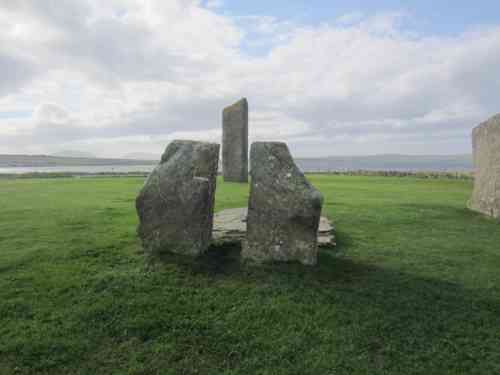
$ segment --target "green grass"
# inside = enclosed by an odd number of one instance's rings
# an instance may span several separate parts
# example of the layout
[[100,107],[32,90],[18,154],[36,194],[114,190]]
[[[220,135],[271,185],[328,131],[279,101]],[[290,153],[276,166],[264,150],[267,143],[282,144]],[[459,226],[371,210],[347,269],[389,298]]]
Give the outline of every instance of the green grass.
[[[0,180],[0,374],[429,374],[500,374],[500,224],[465,209],[471,189],[471,181],[376,177],[322,176],[309,177],[325,196],[324,213],[335,221],[338,232],[338,249],[321,251],[317,268],[307,268],[297,265],[240,266],[235,248],[212,248],[209,255],[190,263],[186,258],[170,257],[164,266],[148,271],[135,232],[137,221],[133,202],[143,179],[131,178]],[[218,183],[217,209],[245,206],[248,192],[247,186]]]

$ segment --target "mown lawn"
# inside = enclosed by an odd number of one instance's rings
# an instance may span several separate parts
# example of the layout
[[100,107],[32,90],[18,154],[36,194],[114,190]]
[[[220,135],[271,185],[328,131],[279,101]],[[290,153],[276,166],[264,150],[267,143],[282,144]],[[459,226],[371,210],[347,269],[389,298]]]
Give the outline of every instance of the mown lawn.
[[[338,249],[321,251],[317,268],[305,268],[299,265],[239,266],[237,248],[215,248],[206,256],[193,262],[174,256],[156,270],[146,269],[135,232],[137,222],[133,200],[143,180],[135,178],[0,180],[0,374],[429,374],[500,374],[500,224],[465,209],[471,189],[470,181],[378,177],[310,176],[311,181],[325,194],[324,212],[335,221],[338,231]],[[217,209],[246,205],[247,186],[218,182]]]

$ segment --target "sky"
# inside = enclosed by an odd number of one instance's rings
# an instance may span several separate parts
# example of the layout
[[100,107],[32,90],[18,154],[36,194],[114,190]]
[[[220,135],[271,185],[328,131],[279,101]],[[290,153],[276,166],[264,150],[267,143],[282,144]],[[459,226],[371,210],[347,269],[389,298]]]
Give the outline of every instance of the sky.
[[160,155],[172,139],[192,139],[221,143],[221,110],[244,96],[249,100],[249,141],[285,141],[295,157],[314,157],[331,155],[404,154],[462,154],[471,152],[471,129],[500,111],[500,1],[435,1],[259,0],[247,1],[209,0],[1,0],[0,8],[0,153],[49,154],[65,150],[77,150],[103,157],[122,157],[134,154]]

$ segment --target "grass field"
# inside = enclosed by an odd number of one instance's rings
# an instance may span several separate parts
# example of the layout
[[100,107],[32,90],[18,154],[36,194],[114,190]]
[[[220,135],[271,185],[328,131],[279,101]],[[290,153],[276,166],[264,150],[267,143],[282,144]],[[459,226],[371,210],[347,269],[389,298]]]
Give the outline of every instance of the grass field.
[[[309,177],[325,196],[324,213],[335,221],[338,232],[338,249],[321,251],[317,268],[305,268],[299,265],[240,266],[235,248],[214,248],[209,255],[193,262],[173,257],[155,271],[146,269],[135,232],[137,220],[133,202],[143,179],[131,178],[0,180],[0,374],[439,374],[500,374],[500,224],[465,209],[472,181],[377,177],[323,176]],[[217,209],[245,206],[247,197],[247,186],[218,182]]]

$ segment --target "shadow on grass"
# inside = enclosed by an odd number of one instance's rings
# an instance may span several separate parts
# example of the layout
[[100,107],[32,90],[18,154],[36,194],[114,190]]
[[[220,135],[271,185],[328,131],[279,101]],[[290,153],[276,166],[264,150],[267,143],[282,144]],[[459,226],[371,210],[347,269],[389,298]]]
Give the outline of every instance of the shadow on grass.
[[[241,273],[249,270],[269,272],[281,271],[286,273],[288,271],[296,273],[308,273],[318,268],[316,267],[308,267],[295,262],[286,263],[276,262],[261,264],[256,264],[250,261],[241,259],[241,243],[238,242],[223,244],[211,245],[205,253],[196,258],[174,254],[164,254],[159,258],[153,259],[149,259],[147,268],[150,270],[156,270],[161,269],[161,264],[173,264],[178,266],[188,272],[196,274],[203,274],[207,276],[235,276]],[[319,255],[319,263],[324,256],[323,254],[329,254],[326,256],[338,256],[343,255],[352,239],[349,235],[341,232],[340,237],[340,245],[337,239],[337,246],[324,246],[320,248]]]
[[452,206],[445,204],[438,204],[431,202],[427,203],[401,203],[396,206],[403,209],[407,209],[413,212],[417,212],[420,210],[425,211],[430,210],[442,212],[444,216],[449,216],[455,219],[459,217],[469,218],[482,217],[486,218],[487,216],[481,214],[468,208],[465,201],[463,206]]
[[[181,343],[189,350],[174,351],[175,360],[166,352],[161,353],[167,366],[178,365],[178,374],[187,363],[194,368],[216,367],[223,363],[235,369],[242,362],[259,364],[246,373],[258,373],[259,366],[273,368],[289,367],[289,373],[354,373],[356,369],[366,369],[357,373],[425,373],[424,368],[433,373],[494,373],[500,361],[498,350],[500,343],[500,301],[483,290],[476,291],[464,289],[461,285],[434,278],[427,278],[350,259],[325,250],[320,251],[318,265],[314,267],[305,267],[299,264],[267,264],[258,266],[241,262],[239,245],[212,246],[207,253],[195,259],[170,255],[162,258],[153,277],[142,277],[129,281],[130,274],[116,278],[96,279],[98,293],[91,296],[93,303],[81,305],[74,334],[80,342],[89,341],[89,337],[109,337],[118,342],[133,343],[132,353],[139,352],[146,359],[158,359],[152,347],[165,341]],[[20,357],[14,345],[7,353],[16,353],[18,362],[30,367],[40,358],[57,358],[52,341],[38,338],[36,343],[26,335],[26,347]],[[80,365],[79,353],[88,349],[69,342],[59,348],[63,364]],[[122,363],[123,358],[118,356],[111,361],[106,357],[104,364],[112,367]],[[21,307],[14,301],[4,312],[18,313]],[[112,358],[115,349],[99,348]],[[40,321],[39,325],[46,327],[53,323]],[[276,350],[275,340],[280,341],[280,350]],[[211,354],[199,354],[209,347]],[[71,336],[66,330],[59,335]],[[136,292],[155,290],[150,294]],[[231,359],[226,358],[229,352],[233,353]],[[315,369],[306,370],[313,363]]]
[[9,272],[12,272],[17,271],[22,268],[27,268],[33,264],[41,260],[39,255],[35,253],[35,254],[26,255],[22,257],[17,260],[8,262],[8,263],[0,265],[0,274],[5,274]]
[[354,240],[352,236],[346,232],[342,230],[337,229],[335,232],[335,238],[336,246],[330,248],[330,247],[326,249],[329,253],[340,254],[345,255],[350,247],[354,245]]
[[[259,299],[263,325],[268,325],[278,315],[281,327],[295,327],[299,325],[316,328],[304,331],[304,340],[326,352],[333,349],[340,364],[347,367],[355,368],[357,361],[366,361],[376,370],[403,370],[412,366],[421,367],[423,363],[439,373],[448,373],[453,367],[470,374],[472,369],[493,373],[500,365],[500,355],[496,349],[500,343],[500,300],[490,291],[484,289],[470,290],[459,284],[436,278],[420,276],[357,261],[321,250],[317,267],[305,267],[299,264],[268,264],[257,266],[240,262],[238,246],[211,247],[208,253],[194,261],[186,259],[181,260],[170,258],[168,262],[175,264],[182,270],[195,276],[197,288],[213,288],[214,284],[209,281],[217,280],[235,289],[244,288],[238,303],[252,305],[252,300]],[[331,341],[319,341],[315,335],[327,335]],[[256,335],[266,335],[264,329]],[[290,333],[280,333],[286,336],[294,335]],[[199,284],[201,279],[209,282]]]
[[146,260],[148,270],[153,271],[161,270],[162,265],[167,264],[175,265],[188,272],[196,274],[203,274],[209,276],[238,274],[241,270],[241,263],[240,258],[241,248],[241,244],[237,242],[232,244],[214,245],[210,246],[208,250],[200,256],[194,258],[192,257],[169,253],[160,255],[160,257],[150,258]]
[[153,270],[161,270],[162,264],[170,264],[192,274],[209,277],[219,277],[245,280],[258,284],[260,280],[266,284],[269,278],[289,278],[290,286],[294,283],[310,283],[312,287],[319,286],[323,287],[349,284],[353,288],[362,284],[367,290],[378,288],[377,295],[389,295],[389,291],[402,291],[410,296],[413,293],[420,296],[426,291],[431,295],[445,292],[450,295],[467,296],[477,299],[482,294],[477,291],[468,291],[458,284],[430,277],[426,278],[392,269],[382,268],[376,265],[357,261],[347,257],[345,253],[353,240],[347,233],[338,232],[338,246],[334,248],[322,248],[319,252],[317,266],[305,266],[295,262],[286,263],[276,262],[257,264],[242,260],[240,256],[241,247],[238,243],[212,246],[202,256],[194,258],[170,254],[162,256],[161,260],[157,260],[151,263]]
[[[447,298],[452,299],[462,306],[476,307],[475,302],[483,301],[488,308],[493,309],[500,319],[500,300],[490,300],[488,290],[465,290],[462,285],[430,277],[423,277],[391,269],[387,269],[371,264],[356,261],[344,256],[345,249],[340,252],[338,248],[319,250],[318,265],[313,267],[304,266],[298,263],[268,263],[259,265],[241,260],[240,256],[241,248],[238,244],[228,244],[221,246],[212,246],[205,254],[195,259],[188,257],[168,255],[162,258],[159,264],[173,264],[185,271],[195,275],[217,278],[217,277],[243,281],[247,281],[258,286],[261,282],[266,284],[271,280],[281,279],[288,283],[290,287],[308,285],[316,293],[322,294],[326,289],[330,294],[338,285],[350,289],[365,290],[369,294],[374,291],[370,304],[378,300],[384,305],[387,300],[392,298],[408,300],[414,300],[418,305],[427,306],[438,302],[445,303]],[[353,240],[346,234],[340,234],[339,241],[341,248],[348,248],[349,242]]]

